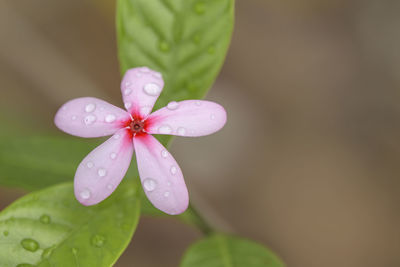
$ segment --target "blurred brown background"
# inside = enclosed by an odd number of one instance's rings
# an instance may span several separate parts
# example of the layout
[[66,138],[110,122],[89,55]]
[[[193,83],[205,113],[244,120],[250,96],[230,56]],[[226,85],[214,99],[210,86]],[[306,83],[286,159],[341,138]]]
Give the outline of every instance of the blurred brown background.
[[[400,1],[392,0],[275,0],[237,0],[237,15],[235,33],[225,66],[208,98],[222,104],[228,110],[229,120],[224,130],[212,136],[196,139],[176,138],[172,149],[185,174],[192,200],[218,227],[264,243],[278,253],[290,267],[329,267],[346,266],[357,267],[400,267],[400,163]],[[121,106],[114,26],[114,0],[0,0],[0,118],[4,123],[36,132],[57,131],[52,123],[53,114],[64,101],[80,96],[96,96]],[[175,267],[187,245],[201,236],[198,232],[173,220],[143,218],[133,241],[116,266]],[[1,189],[0,202],[3,207],[19,196],[22,192]]]

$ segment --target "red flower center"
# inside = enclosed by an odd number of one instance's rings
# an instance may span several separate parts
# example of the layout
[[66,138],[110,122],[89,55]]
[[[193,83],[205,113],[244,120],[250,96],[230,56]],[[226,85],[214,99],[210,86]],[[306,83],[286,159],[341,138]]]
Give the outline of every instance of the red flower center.
[[142,133],[144,129],[145,123],[145,121],[141,120],[134,120],[136,119],[132,120],[129,126],[131,131],[134,135]]

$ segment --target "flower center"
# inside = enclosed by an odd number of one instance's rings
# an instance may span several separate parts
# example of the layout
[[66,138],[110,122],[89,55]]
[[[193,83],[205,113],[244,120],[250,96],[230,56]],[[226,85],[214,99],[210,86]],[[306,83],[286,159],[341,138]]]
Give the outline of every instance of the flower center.
[[144,129],[144,123],[145,125],[144,121],[134,120],[136,119],[132,120],[129,126],[132,133],[135,135],[139,133],[142,133]]

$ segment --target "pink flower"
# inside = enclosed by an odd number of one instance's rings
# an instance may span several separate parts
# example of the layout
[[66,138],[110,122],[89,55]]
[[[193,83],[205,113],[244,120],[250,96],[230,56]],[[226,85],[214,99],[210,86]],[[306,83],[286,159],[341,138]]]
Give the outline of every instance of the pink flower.
[[163,88],[164,84],[161,74],[145,67],[131,69],[126,72],[121,84],[121,88],[126,111],[99,99],[90,97],[79,98],[69,101],[60,108],[55,117],[55,123],[58,128],[69,134],[82,137],[98,137],[114,135],[86,156],[78,167],[74,180],[74,189],[76,198],[84,205],[94,205],[108,197],[117,187],[127,172],[134,150],[135,150],[139,173],[143,188],[148,198],[155,207],[171,215],[179,214],[185,211],[189,202],[188,193],[181,170],[175,160],[163,146],[150,134],[166,134],[190,137],[208,135],[220,130],[226,122],[226,113],[223,107],[213,102],[197,100],[187,100],[179,102],[171,102],[165,107],[151,113],[153,107]]

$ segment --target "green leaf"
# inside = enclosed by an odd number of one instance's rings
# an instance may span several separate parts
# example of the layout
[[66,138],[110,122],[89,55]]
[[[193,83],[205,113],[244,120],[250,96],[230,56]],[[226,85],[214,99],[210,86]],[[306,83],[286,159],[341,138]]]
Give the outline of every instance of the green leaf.
[[76,170],[81,160],[95,147],[99,144],[99,140],[95,141],[82,139],[73,137],[53,137],[49,136],[33,137],[17,137],[3,136],[0,140],[0,185],[15,187],[20,187],[29,190],[34,190],[39,189],[63,182],[72,181]]
[[117,13],[117,32],[120,64],[122,73],[131,68],[141,66],[147,66],[162,73],[165,81],[165,87],[163,92],[156,104],[156,108],[164,106],[171,100],[198,99],[203,97],[215,80],[223,64],[232,35],[234,16],[234,0],[118,0]]
[[73,187],[71,183],[59,185],[32,193],[16,201],[0,213],[0,266],[4,267],[27,266],[40,266],[44,267],[51,266],[112,266],[119,257],[130,241],[138,221],[140,210],[139,196],[131,181],[122,184],[112,196],[98,205],[86,207],[77,202],[74,197]]
[[278,257],[266,248],[259,244],[248,240],[232,236],[221,234],[215,234],[199,241],[192,245],[186,252],[181,263],[180,267],[283,267],[284,265]]

